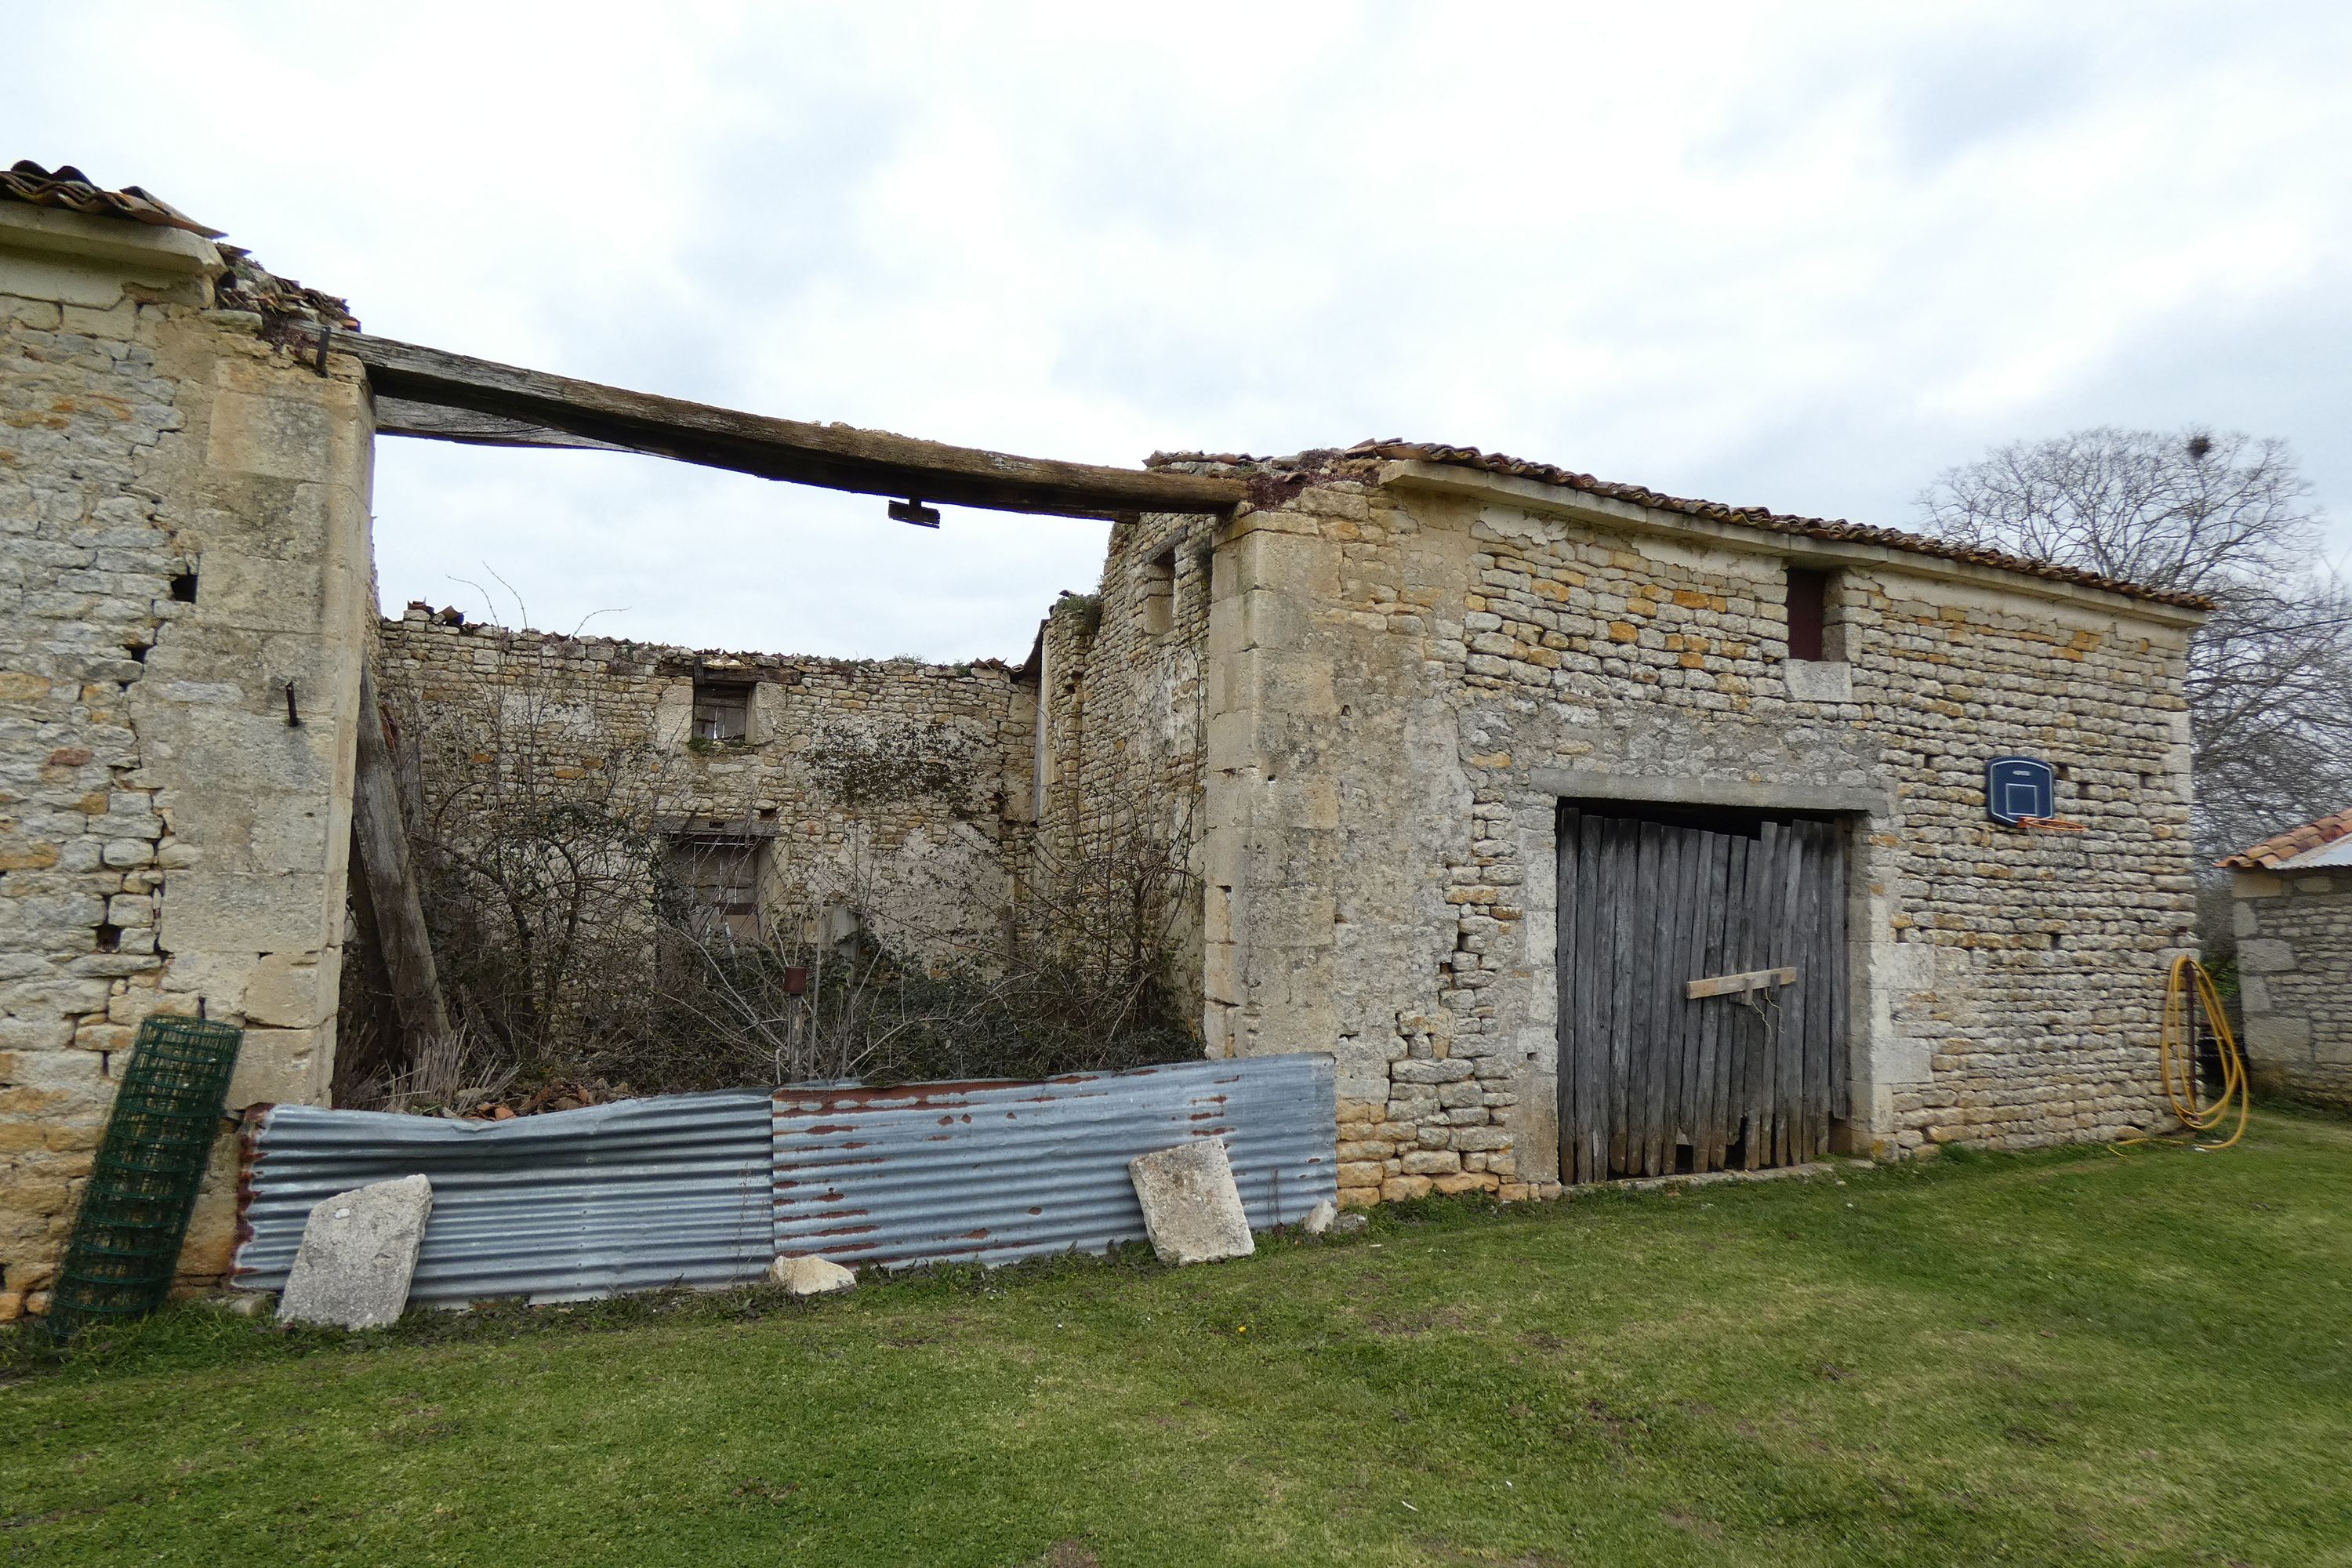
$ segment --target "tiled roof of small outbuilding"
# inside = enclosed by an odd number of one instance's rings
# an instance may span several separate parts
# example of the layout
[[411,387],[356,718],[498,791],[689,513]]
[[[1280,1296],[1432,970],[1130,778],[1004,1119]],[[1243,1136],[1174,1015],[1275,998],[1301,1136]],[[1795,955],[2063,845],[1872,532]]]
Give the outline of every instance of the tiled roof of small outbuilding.
[[2220,867],[2240,869],[2275,869],[2303,856],[2352,834],[2352,808],[2347,808],[2268,837],[2217,862]]

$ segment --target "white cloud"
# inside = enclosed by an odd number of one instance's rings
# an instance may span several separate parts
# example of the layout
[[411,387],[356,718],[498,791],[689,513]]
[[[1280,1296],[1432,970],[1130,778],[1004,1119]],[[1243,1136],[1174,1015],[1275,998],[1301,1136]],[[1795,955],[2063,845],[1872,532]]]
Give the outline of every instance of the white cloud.
[[[2346,255],[2352,250],[2352,21],[2335,5],[1279,6],[412,6],[397,10],[80,2],[16,18],[11,50],[48,68],[12,74],[0,148],[149,187],[231,231],[271,267],[349,296],[371,330],[654,391],[1050,456],[1131,463],[1156,447],[1277,451],[1392,434],[1474,442],[1669,489],[1902,525],[1919,484],[1991,441],[2098,422],[2208,421],[2293,438],[2338,517],[2352,522],[2352,455],[2343,448]],[[514,582],[534,618],[684,643],[845,653],[1017,656],[1055,590],[1092,585],[1099,525],[953,512],[937,535],[885,521],[880,502],[596,454],[474,452],[387,440],[378,472],[379,552],[388,598],[469,599],[453,578]]]

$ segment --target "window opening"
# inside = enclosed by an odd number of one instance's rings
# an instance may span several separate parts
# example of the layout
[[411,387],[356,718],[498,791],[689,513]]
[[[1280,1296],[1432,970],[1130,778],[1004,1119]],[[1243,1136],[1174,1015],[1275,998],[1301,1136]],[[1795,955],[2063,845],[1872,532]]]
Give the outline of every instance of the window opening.
[[707,742],[741,742],[747,740],[752,689],[751,685],[697,680],[694,690],[693,739]]
[[1173,545],[1144,563],[1141,587],[1141,622],[1146,634],[1156,637],[1165,636],[1172,629],[1176,568],[1176,551]]
[[742,943],[758,942],[761,936],[759,883],[761,845],[757,842],[688,837],[674,841],[670,855],[671,876],[685,896],[688,925],[698,938],[725,937]]
[[1827,572],[1791,567],[1786,572],[1787,656],[1790,660],[1821,661],[1828,658],[1826,626],[1830,583]]

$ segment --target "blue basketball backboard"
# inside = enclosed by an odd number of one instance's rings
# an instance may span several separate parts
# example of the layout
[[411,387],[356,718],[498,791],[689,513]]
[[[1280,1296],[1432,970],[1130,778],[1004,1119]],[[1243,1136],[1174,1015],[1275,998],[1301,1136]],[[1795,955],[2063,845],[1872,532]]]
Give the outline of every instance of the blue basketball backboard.
[[1986,810],[1992,822],[2012,826],[2024,818],[2048,818],[2055,816],[2054,772],[2049,763],[2028,757],[2010,756],[1992,759],[1986,767]]

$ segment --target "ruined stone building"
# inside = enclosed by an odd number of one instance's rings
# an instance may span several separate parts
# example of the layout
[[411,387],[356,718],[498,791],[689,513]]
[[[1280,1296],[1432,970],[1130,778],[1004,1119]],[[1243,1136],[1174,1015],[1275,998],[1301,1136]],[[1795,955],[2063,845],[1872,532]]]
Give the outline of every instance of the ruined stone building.
[[2222,860],[2231,874],[2232,908],[2243,1021],[2241,1046],[2256,1086],[2352,1110],[2352,811],[2346,810],[2273,836]]
[[[1025,897],[1087,846],[1134,834],[1168,846],[1188,876],[1165,963],[1209,1056],[1328,1051],[1338,1059],[1344,1201],[1483,1189],[1514,1200],[1615,1174],[1793,1163],[1834,1147],[1894,1156],[1952,1140],[2012,1145],[2114,1135],[2160,1119],[2155,1040],[2167,960],[2195,941],[2184,655],[2197,601],[1881,530],[1696,502],[1462,448],[1378,442],[1282,459],[1162,455],[1140,471],[1056,464],[702,408],[366,338],[337,301],[278,280],[142,193],[100,191],[65,172],[15,176],[0,215],[0,1315],[39,1301],[135,1024],[152,1010],[203,1011],[248,1028],[231,1104],[323,1100],[331,1080],[362,727],[404,711],[483,715],[480,746],[621,735],[675,764],[679,841],[719,849],[701,889],[745,929],[817,888],[919,915],[926,939],[969,954],[1019,939]],[[1007,661],[941,667],[686,650],[466,625],[424,607],[384,620],[373,605],[368,495],[374,435],[632,448],[887,497],[1113,519],[1098,598],[1066,601]],[[183,1264],[193,1279],[226,1267],[231,1211],[216,1181]],[[1988,796],[1993,764],[2022,768],[2024,804]]]

